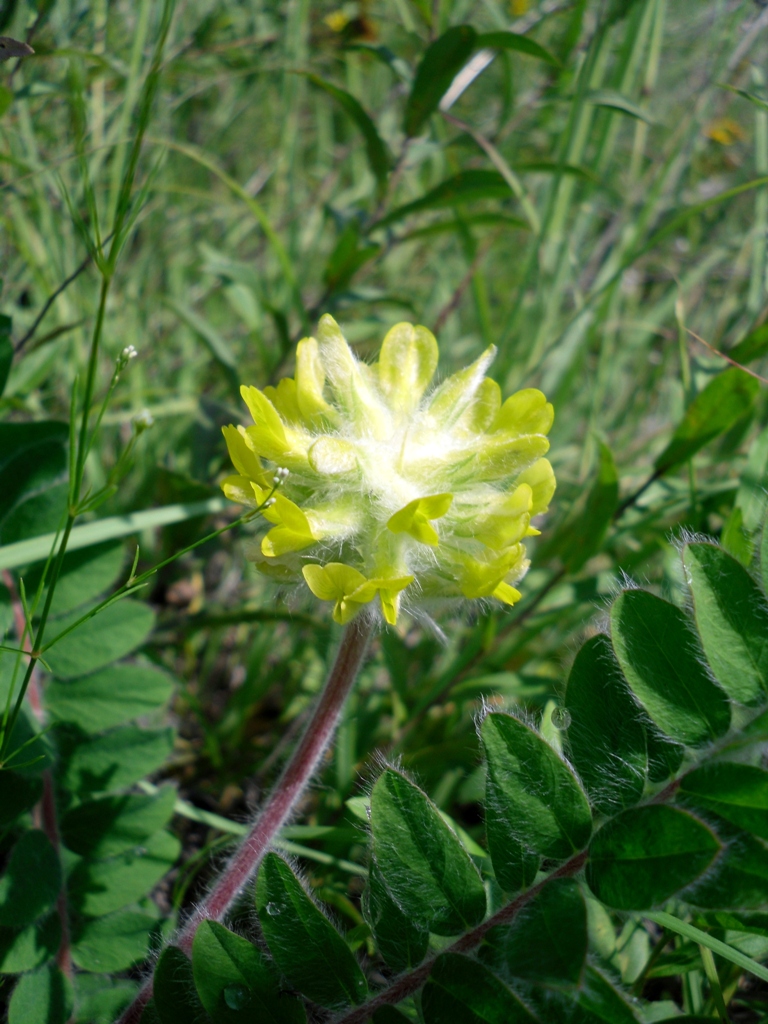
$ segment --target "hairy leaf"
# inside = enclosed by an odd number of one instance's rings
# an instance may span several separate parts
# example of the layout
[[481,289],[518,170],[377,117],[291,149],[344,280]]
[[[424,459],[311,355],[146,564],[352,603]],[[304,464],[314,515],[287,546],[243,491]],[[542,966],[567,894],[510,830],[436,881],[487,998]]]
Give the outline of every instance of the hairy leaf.
[[158,769],[169,756],[173,748],[173,733],[172,729],[150,730],[136,726],[126,726],[85,741],[77,745],[63,767],[61,779],[66,788],[81,799],[92,794],[127,788]]
[[398,972],[410,969],[418,965],[424,958],[428,950],[429,931],[410,915],[404,912],[389,893],[374,860],[372,860],[369,869],[368,884],[365,895],[365,910],[376,940],[376,946],[389,967]]
[[569,676],[563,705],[572,716],[566,736],[571,758],[595,806],[603,812],[612,812],[636,803],[642,794],[647,767],[646,735],[638,710],[616,661],[609,639],[602,634],[587,641],[578,652]]
[[161,1024],[210,1024],[210,1019],[204,1009],[195,989],[192,964],[182,950],[174,946],[169,946],[163,951],[156,965],[153,982],[154,994],[154,1008]]
[[686,901],[696,906],[718,910],[764,908],[768,902],[768,845],[746,832],[736,832],[728,836],[728,843],[714,868],[686,894]]
[[592,825],[589,805],[579,782],[570,768],[538,733],[514,717],[501,713],[491,713],[486,716],[481,727],[481,737],[487,763],[486,806],[486,827],[489,850],[497,877],[503,888],[512,891],[531,881],[536,867],[526,852],[562,859],[583,848],[589,840]]
[[768,771],[746,764],[723,762],[703,766],[687,774],[682,778],[678,792],[681,798],[688,804],[712,812],[739,828],[752,833],[764,839],[768,839]]
[[421,929],[426,928],[440,935],[456,934],[480,922],[485,915],[486,907],[485,891],[477,870],[455,834],[442,819],[437,809],[422,791],[397,770],[387,767],[375,783],[371,796],[372,850],[382,878],[391,896],[402,910]]
[[730,725],[730,709],[726,695],[710,679],[698,656],[695,636],[684,613],[674,605],[645,591],[632,590],[623,592],[610,609],[613,646],[623,672],[632,690],[653,721],[670,736],[691,745],[701,745],[724,734]]
[[256,907],[266,942],[279,969],[296,987],[314,1001],[327,1008],[338,1008],[363,1001],[368,993],[365,978],[345,941],[312,901],[285,861],[272,852],[263,861],[256,883]]
[[706,656],[720,684],[731,698],[745,704],[754,704],[763,699],[768,688],[768,606],[761,590],[743,566],[726,552],[713,544],[693,543],[685,546],[683,560],[692,594],[697,627]]
[[595,835],[590,846],[587,867],[587,881],[595,896],[609,906],[624,910],[644,910],[659,904],[695,881],[711,866],[722,848],[717,836],[702,822],[689,813],[663,805],[651,805],[624,811],[602,827]]

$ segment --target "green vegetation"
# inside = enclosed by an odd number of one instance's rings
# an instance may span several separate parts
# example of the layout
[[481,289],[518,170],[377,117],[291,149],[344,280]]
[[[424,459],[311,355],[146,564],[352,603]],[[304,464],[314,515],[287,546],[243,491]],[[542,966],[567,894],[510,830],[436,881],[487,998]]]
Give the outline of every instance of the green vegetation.
[[[27,38],[35,54],[0,63],[0,573],[0,969],[9,1024],[232,1022],[650,1024],[658,1020],[768,1022],[768,597],[768,407],[764,388],[768,358],[768,9],[747,0],[400,0],[267,4],[2,0],[0,35],[15,54]],[[247,561],[266,531],[259,509],[242,512],[219,489],[232,470],[221,427],[246,422],[239,384],[268,387],[294,372],[297,341],[315,332],[321,313],[331,313],[362,360],[372,362],[393,323],[423,324],[439,338],[443,379],[497,346],[490,373],[504,393],[539,387],[556,408],[549,455],[559,484],[513,608],[492,599],[425,608],[378,629],[312,786],[305,775],[257,859],[245,857],[240,895],[227,863],[312,717],[325,676],[351,684],[368,635],[307,592],[282,591]],[[396,526],[433,542],[427,493]]]

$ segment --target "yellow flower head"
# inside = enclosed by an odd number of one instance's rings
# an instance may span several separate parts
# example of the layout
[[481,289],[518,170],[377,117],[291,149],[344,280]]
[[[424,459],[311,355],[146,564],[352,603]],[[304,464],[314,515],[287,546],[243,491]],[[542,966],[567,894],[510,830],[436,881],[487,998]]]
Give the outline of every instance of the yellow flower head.
[[345,624],[376,598],[386,621],[394,625],[401,603],[416,605],[424,599],[495,599],[511,605],[521,597],[515,586],[529,568],[523,539],[538,532],[530,524],[532,517],[546,511],[555,489],[554,473],[545,457],[554,408],[537,389],[521,390],[502,403],[499,385],[485,375],[496,351],[491,347],[473,364],[430,389],[439,358],[436,339],[425,327],[400,322],[386,334],[377,363],[368,365],[357,360],[332,317],[326,315],[320,321],[317,338],[306,338],[297,345],[296,375],[262,391],[245,386],[240,390],[255,424],[223,429],[236,474],[225,479],[222,488],[231,500],[257,508],[269,497],[277,468],[281,485],[263,514],[272,526],[262,540],[258,569],[285,583],[305,583],[317,598],[334,602],[334,620]]

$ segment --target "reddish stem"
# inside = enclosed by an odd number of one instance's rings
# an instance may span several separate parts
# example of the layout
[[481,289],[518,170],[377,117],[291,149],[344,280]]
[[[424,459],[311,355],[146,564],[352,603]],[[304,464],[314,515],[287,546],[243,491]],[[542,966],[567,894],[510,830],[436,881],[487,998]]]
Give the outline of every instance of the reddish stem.
[[[315,710],[289,762],[247,835],[206,897],[172,941],[189,955],[197,928],[203,920],[222,920],[241,891],[253,877],[280,830],[290,817],[316,770],[323,754],[331,740],[347,697],[356,679],[366,653],[374,620],[360,617],[348,625],[343,635],[337,656]],[[137,1024],[146,1005],[153,994],[151,977],[119,1020],[119,1024]]]

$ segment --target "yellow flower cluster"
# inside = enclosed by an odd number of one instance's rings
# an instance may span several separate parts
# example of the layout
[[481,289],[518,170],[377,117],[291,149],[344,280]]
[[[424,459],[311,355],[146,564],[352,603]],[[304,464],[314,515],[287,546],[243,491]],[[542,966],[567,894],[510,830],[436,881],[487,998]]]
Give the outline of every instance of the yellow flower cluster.
[[530,524],[532,517],[546,511],[556,486],[552,467],[545,457],[554,409],[538,389],[521,390],[503,402],[499,386],[485,375],[496,351],[491,347],[473,364],[430,389],[439,358],[436,338],[426,328],[400,322],[385,335],[377,364],[369,365],[357,360],[332,317],[325,315],[316,336],[298,343],[295,375],[261,391],[244,385],[241,391],[254,425],[223,428],[236,473],[221,484],[228,498],[251,507],[261,506],[280,482],[263,514],[272,526],[261,541],[257,568],[283,583],[305,583],[317,598],[334,602],[334,620],[345,624],[377,597],[385,620],[394,625],[401,603],[414,606],[430,599],[496,599],[511,605],[521,597],[515,586],[528,568],[523,538],[538,533]]

